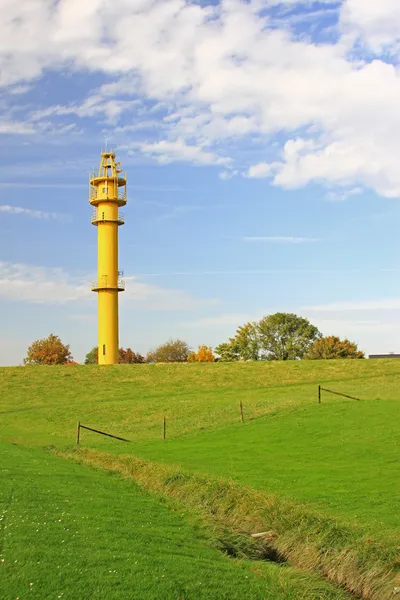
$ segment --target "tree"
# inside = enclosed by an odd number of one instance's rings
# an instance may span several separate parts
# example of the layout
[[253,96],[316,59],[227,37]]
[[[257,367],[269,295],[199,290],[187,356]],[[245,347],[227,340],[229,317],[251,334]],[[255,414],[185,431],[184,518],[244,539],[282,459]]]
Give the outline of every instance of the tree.
[[283,313],[277,313],[265,317],[258,322],[250,322],[238,328],[234,337],[229,339],[229,342],[221,344],[215,349],[221,361],[254,360],[288,360],[301,358],[312,343],[321,335],[317,328],[306,319],[293,314]]
[[366,357],[363,352],[358,350],[357,344],[349,341],[348,339],[340,340],[340,338],[335,336],[326,336],[316,340],[309,349],[305,357],[306,358],[311,360],[324,359],[361,359]]
[[85,359],[84,364],[98,364],[98,348],[97,346],[91,349],[86,355]]
[[191,350],[187,343],[182,340],[178,339],[176,340],[171,340],[159,346],[153,350],[149,351],[146,357],[146,362],[150,363],[171,362],[187,362]]
[[317,328],[306,319],[290,313],[277,313],[265,317],[258,322],[256,326],[261,352],[262,358],[266,360],[294,360],[303,358],[305,354],[310,347],[321,335]]
[[239,326],[234,337],[230,339],[234,346],[241,360],[259,360],[260,356],[260,342],[256,323],[249,322],[242,326]]
[[130,348],[125,349],[123,348],[119,348],[119,363],[122,364],[142,364],[145,362],[145,358],[141,355],[137,353],[133,352],[134,351]]
[[229,339],[229,343],[223,343],[216,347],[215,351],[220,357],[219,361],[229,362],[241,360],[258,360],[260,357],[260,347],[259,338],[257,332],[256,323],[248,323],[238,328],[234,337]]
[[191,352],[188,356],[188,362],[215,362],[215,357],[213,353],[212,348],[204,345],[198,347],[198,352]]
[[[123,349],[125,348],[119,348],[119,363],[124,364],[144,363],[145,361],[144,357],[137,353],[133,352],[131,348]],[[98,348],[96,345],[91,351],[87,353],[85,360],[85,364],[98,364]]]
[[218,362],[234,362],[240,360],[240,356],[239,356],[237,347],[230,342],[224,342],[219,345],[215,348],[215,352],[219,355]]
[[59,365],[68,363],[73,360],[70,350],[70,346],[62,343],[59,337],[51,333],[47,338],[40,339],[32,343],[27,350],[27,355],[24,361],[24,365]]

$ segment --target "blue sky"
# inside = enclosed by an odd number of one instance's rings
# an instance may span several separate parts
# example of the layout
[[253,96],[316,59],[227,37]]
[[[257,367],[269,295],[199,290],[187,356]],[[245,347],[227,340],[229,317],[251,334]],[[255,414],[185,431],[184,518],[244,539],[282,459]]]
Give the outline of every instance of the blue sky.
[[238,325],[276,311],[291,311],[307,317],[325,333],[349,337],[368,353],[399,351],[400,315],[399,253],[400,195],[400,78],[399,71],[400,5],[397,0],[324,2],[260,0],[187,1],[183,0],[58,0],[0,0],[2,19],[0,26],[0,126],[2,167],[0,177],[0,365],[20,364],[30,342],[54,332],[68,344],[79,362],[96,342],[96,296],[89,290],[96,273],[96,230],[90,223],[91,208],[88,202],[88,175],[106,144],[115,148],[128,176],[128,203],[125,209],[126,224],[120,230],[120,265],[127,279],[127,291],[120,295],[120,343],[142,353],[171,337],[185,338],[193,347],[203,343],[214,346],[232,336]]

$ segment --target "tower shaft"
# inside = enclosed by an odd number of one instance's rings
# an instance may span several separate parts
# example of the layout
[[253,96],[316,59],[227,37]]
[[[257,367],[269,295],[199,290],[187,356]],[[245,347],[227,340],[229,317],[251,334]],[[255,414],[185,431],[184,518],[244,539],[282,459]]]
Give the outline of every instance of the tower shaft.
[[[106,222],[98,226],[98,281],[108,285],[108,287],[103,289],[98,289],[98,340],[99,364],[114,364],[118,362],[119,335],[118,324],[118,226],[116,222]],[[98,205],[98,213],[108,209],[104,202]],[[118,207],[111,206],[109,210],[113,209]]]
[[104,152],[102,158],[98,174],[91,177],[90,184],[90,202],[95,208],[92,218],[92,223],[98,227],[98,275],[97,280],[92,286],[92,290],[98,293],[98,364],[114,364],[118,362],[119,355],[118,314],[118,293],[124,290],[124,283],[120,278],[120,273],[118,267],[118,227],[124,223],[123,215],[118,212],[118,208],[126,204],[126,178],[119,175],[122,170],[117,168],[120,164],[115,162],[115,152]]
[[101,290],[98,294],[98,364],[114,364],[118,363],[119,353],[118,310],[118,292],[111,290]]

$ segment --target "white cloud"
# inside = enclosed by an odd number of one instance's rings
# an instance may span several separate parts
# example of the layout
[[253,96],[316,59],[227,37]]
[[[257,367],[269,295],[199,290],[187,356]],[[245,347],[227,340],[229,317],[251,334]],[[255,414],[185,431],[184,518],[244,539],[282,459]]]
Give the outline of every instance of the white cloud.
[[0,299],[48,304],[63,303],[85,299],[90,296],[89,286],[83,282],[76,281],[61,269],[53,269],[16,263],[12,264],[4,262],[0,262]]
[[271,165],[267,163],[263,162],[251,166],[248,170],[247,175],[247,177],[252,178],[265,178],[270,176],[272,171]]
[[278,5],[291,6],[289,5],[297,6],[319,4],[319,5],[330,4],[330,5],[335,4],[339,4],[342,0],[259,0],[262,7],[266,7],[271,6]]
[[231,179],[235,176],[238,175],[239,171],[237,170],[227,170],[219,173],[219,178],[224,181],[230,180]]
[[325,197],[327,201],[337,202],[344,201],[350,197],[359,195],[363,193],[363,189],[359,187],[354,188],[339,190],[332,190],[328,192]]
[[120,298],[121,306],[126,309],[132,308],[148,310],[171,311],[188,311],[197,309],[206,306],[213,306],[219,303],[216,299],[196,299],[184,290],[163,288],[159,286],[138,281],[131,281]]
[[385,353],[393,351],[399,351],[400,309],[400,299],[390,299],[340,302],[298,309],[299,313],[308,318],[315,324],[324,335],[335,335],[342,338],[346,337],[351,340],[357,342],[360,348],[368,354],[379,353]]
[[314,316],[311,320],[315,323],[323,335],[330,335],[349,336],[367,332],[380,332],[389,331],[400,328],[400,324],[396,323],[395,324],[377,319],[354,320],[350,319],[339,319],[331,318],[323,319]]
[[246,236],[241,239],[246,242],[276,243],[291,244],[297,244],[317,242],[323,240],[316,238],[312,238],[289,236]]
[[320,305],[305,307],[304,310],[320,312],[327,312],[360,311],[400,310],[400,298],[387,298],[378,300],[364,301],[338,302],[324,305]]
[[17,85],[9,87],[7,91],[11,94],[14,95],[23,95],[27,93],[32,89],[32,85],[25,85],[21,84],[23,85]]
[[9,120],[4,119],[0,119],[0,134],[17,135],[31,135],[36,133],[36,129],[31,123],[25,122],[20,122]]
[[128,100],[106,99],[100,94],[91,95],[79,105],[64,106],[60,105],[47,107],[47,108],[35,111],[30,115],[30,119],[34,122],[44,120],[42,119],[54,116],[76,115],[80,117],[91,117],[105,115],[107,124],[115,124],[118,120],[121,114],[125,111],[132,108],[141,103],[137,100]]
[[396,0],[381,0],[377,1],[359,0],[345,0],[342,7],[340,23],[343,31],[352,37],[356,36],[370,49],[378,54],[384,51],[398,51],[399,48],[400,34],[399,24],[400,20],[400,3]]
[[[64,304],[72,302],[86,303],[95,302],[94,294],[90,290],[90,282],[93,277],[78,277],[59,268],[48,268],[17,263],[13,264],[0,261],[0,299],[33,303],[50,304]],[[153,284],[142,282],[135,278],[129,278],[125,291],[120,297],[121,306],[128,309],[164,310],[168,311],[179,310],[192,310],[201,306],[215,305],[218,301],[211,299],[198,299],[183,290],[163,288]]]
[[32,218],[46,220],[59,220],[63,219],[67,216],[60,213],[44,211],[25,208],[16,206],[4,205],[0,205],[0,213],[4,213],[16,215],[23,215],[28,216]]
[[[314,182],[348,188],[366,185],[386,197],[400,197],[400,174],[396,157],[400,155],[400,72],[387,58],[399,52],[400,3],[396,0],[369,2],[365,0],[344,0],[340,5],[339,40],[327,43],[314,43],[309,36],[291,31],[283,15],[281,25],[277,17],[272,25],[263,9],[280,4],[285,8],[297,5],[291,0],[279,4],[276,0],[222,0],[218,6],[175,0],[88,0],[83,3],[78,0],[20,0],[0,0],[3,18],[0,25],[0,86],[32,82],[47,69],[102,71],[114,79],[93,92],[78,106],[45,108],[35,111],[32,123],[73,113],[79,116],[97,118],[104,114],[110,123],[116,122],[124,111],[130,111],[138,97],[152,103],[165,113],[159,139],[143,139],[135,146],[138,150],[162,163],[181,161],[204,165],[234,166],[230,159],[235,141],[244,139],[257,155],[253,166],[240,163],[241,170],[250,177],[273,176],[274,185],[295,188]],[[360,51],[359,41],[378,54],[375,60]],[[303,1],[304,7],[313,12],[323,4]],[[34,129],[32,124],[20,124],[21,131]],[[273,172],[269,172],[269,164],[275,164]]]
[[216,154],[210,151],[205,150],[201,147],[194,145],[187,145],[183,139],[178,139],[174,141],[163,140],[159,142],[151,143],[144,143],[140,145],[141,151],[148,156],[155,157],[157,161],[163,164],[167,164],[174,161],[189,162],[200,165],[223,165],[228,166],[232,161],[226,157],[220,157]]

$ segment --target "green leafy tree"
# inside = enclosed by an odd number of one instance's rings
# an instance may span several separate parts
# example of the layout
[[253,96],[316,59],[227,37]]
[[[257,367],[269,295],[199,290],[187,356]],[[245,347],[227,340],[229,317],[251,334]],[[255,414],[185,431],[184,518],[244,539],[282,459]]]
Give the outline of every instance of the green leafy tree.
[[97,346],[91,349],[86,355],[85,359],[84,364],[98,364],[98,348]]
[[185,341],[178,339],[176,340],[170,340],[167,342],[148,352],[146,358],[146,362],[150,363],[171,362],[187,362],[191,349]]
[[260,357],[260,347],[258,334],[256,324],[250,322],[242,326],[238,327],[234,337],[230,338],[228,343],[223,343],[216,347],[215,351],[220,356],[219,361],[229,362],[241,360],[258,360]]
[[302,359],[310,347],[321,335],[318,329],[310,323],[308,319],[289,313],[275,313],[275,314],[267,316],[260,320],[256,325],[262,358],[266,360],[291,360]]
[[234,347],[242,360],[248,361],[249,360],[259,360],[260,356],[260,342],[256,323],[249,322],[242,326],[238,327],[235,336],[229,341],[233,342]]
[[340,340],[340,338],[335,336],[326,336],[316,340],[311,346],[307,352],[305,358],[312,360],[325,359],[361,359],[365,358],[364,353],[358,349],[357,344],[349,341],[348,339]]
[[119,363],[122,364],[142,364],[145,362],[145,358],[141,355],[137,353],[133,352],[134,351],[130,348],[125,349],[120,347],[119,352]]
[[70,346],[62,343],[59,337],[51,333],[47,338],[40,339],[32,343],[27,350],[27,355],[24,361],[24,365],[60,365],[70,363],[73,359],[70,350]]
[[239,356],[237,347],[230,342],[222,343],[215,348],[215,352],[219,355],[218,360],[220,362],[234,362],[240,360],[240,356]]
[[220,344],[215,350],[220,357],[219,361],[256,360],[288,360],[302,358],[309,347],[322,334],[308,320],[293,314],[283,313],[277,313],[265,317],[258,322],[250,322],[238,328],[234,337],[230,338],[229,342]]

